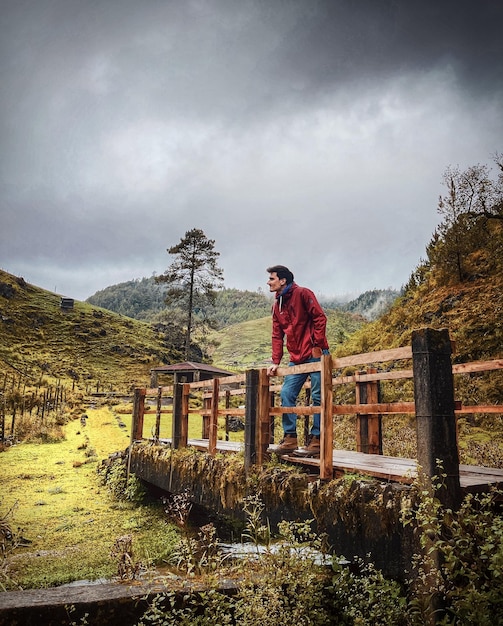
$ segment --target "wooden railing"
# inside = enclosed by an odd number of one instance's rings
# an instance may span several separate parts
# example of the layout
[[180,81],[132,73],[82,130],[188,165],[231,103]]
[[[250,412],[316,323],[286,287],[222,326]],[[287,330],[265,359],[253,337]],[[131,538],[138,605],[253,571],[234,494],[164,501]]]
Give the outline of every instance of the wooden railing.
[[[244,374],[198,382],[178,382],[172,386],[136,390],[133,413],[132,440],[143,439],[145,400],[148,396],[157,398],[155,426],[151,438],[159,441],[162,413],[172,413],[171,447],[180,448],[188,446],[189,416],[197,414],[202,417],[201,438],[207,442],[208,453],[213,455],[217,452],[219,422],[225,417],[226,425],[230,416],[244,418],[244,461],[246,470],[255,464],[262,464],[268,456],[268,449],[273,440],[274,417],[286,412],[304,416],[320,413],[320,479],[333,478],[333,415],[356,415],[356,449],[368,454],[382,454],[382,414],[416,414],[418,463],[428,475],[434,476],[440,459],[446,476],[446,487],[456,500],[459,493],[459,462],[455,414],[470,413],[503,413],[503,405],[463,406],[454,400],[453,375],[503,369],[503,359],[451,365],[452,346],[447,331],[424,329],[413,333],[412,346],[336,358],[324,354],[319,362],[277,369],[278,379],[290,374],[321,372],[321,406],[274,407],[276,393],[281,387],[277,380],[268,377],[265,368],[249,370]],[[414,385],[414,401],[381,402],[380,382],[412,378]],[[337,404],[333,402],[334,388],[348,384],[355,384],[355,404]],[[377,371],[376,364],[391,364],[397,361],[412,362],[411,369]],[[367,369],[350,375],[334,375],[334,371],[367,364]],[[173,407],[162,409],[162,399],[165,395],[173,398]],[[233,397],[242,408],[231,407]]]

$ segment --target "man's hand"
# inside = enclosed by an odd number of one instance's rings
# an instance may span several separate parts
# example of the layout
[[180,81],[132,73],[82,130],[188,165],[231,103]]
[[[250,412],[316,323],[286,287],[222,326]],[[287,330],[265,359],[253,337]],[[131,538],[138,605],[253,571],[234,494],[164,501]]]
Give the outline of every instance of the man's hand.
[[321,358],[322,354],[322,349],[319,347],[313,347],[312,350],[312,358]]
[[267,369],[267,374],[268,376],[272,376],[276,375],[276,372],[278,368],[278,365],[276,364],[271,364]]

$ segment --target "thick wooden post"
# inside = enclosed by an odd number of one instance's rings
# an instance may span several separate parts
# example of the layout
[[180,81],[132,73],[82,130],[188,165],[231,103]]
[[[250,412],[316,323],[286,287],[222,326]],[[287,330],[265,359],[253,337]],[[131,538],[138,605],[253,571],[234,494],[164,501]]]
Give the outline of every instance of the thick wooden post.
[[190,385],[189,383],[183,383],[182,386],[181,413],[180,419],[181,423],[180,434],[179,446],[182,448],[186,448],[188,444],[188,429],[189,407]]
[[321,356],[321,384],[320,429],[320,480],[331,480],[333,477],[333,413],[332,409],[333,405],[332,366],[332,356],[330,354]]
[[179,380],[177,375],[175,373],[173,387],[173,401],[172,424],[172,448],[175,449],[182,447],[182,402],[183,384]]
[[[356,439],[357,445],[357,451],[370,454],[382,454],[382,416],[379,414],[362,414],[358,413],[356,417],[357,433]],[[356,404],[380,403],[380,390],[378,381],[365,381],[356,383]],[[376,373],[376,368],[369,368],[367,372],[362,372],[362,374],[369,373]]]
[[209,434],[208,451],[210,455],[214,456],[216,453],[217,438],[218,430],[218,420],[219,398],[219,378],[214,378],[213,381],[211,405],[211,412],[209,422]]
[[145,398],[146,394],[146,389],[135,388],[134,392],[133,411],[132,419],[131,438],[131,442],[142,439],[143,437],[144,411]]
[[[437,330],[426,328],[412,332],[412,341],[414,393],[417,429],[418,464],[429,478],[446,473],[437,496],[445,507],[457,509],[461,501],[461,494],[459,472],[459,456],[457,447],[454,390],[451,357],[451,344],[447,330]],[[438,460],[442,465],[438,468]]]
[[245,473],[248,473],[251,468],[256,462],[256,438],[257,416],[258,399],[259,377],[259,371],[255,369],[246,370],[246,388],[245,411],[245,440],[244,461]]
[[267,450],[271,441],[271,421],[269,413],[271,397],[270,388],[270,378],[267,374],[267,369],[260,369],[258,379],[258,388],[257,433],[258,442],[257,443],[257,454],[256,461],[258,465],[263,464],[267,458]]

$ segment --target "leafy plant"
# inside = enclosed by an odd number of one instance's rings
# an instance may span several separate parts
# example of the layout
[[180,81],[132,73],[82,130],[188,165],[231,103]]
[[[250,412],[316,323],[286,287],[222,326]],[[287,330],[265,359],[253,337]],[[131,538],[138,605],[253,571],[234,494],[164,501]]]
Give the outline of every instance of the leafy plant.
[[189,525],[189,517],[192,507],[189,492],[186,490],[179,494],[172,494],[168,497],[163,497],[162,501],[165,507],[165,511],[170,521],[176,524],[182,530],[182,539],[171,555],[171,561],[178,568],[190,576],[212,573],[222,566],[226,558],[221,552],[215,526],[210,523],[199,528],[196,535]]
[[416,483],[415,504],[402,512],[404,524],[411,524],[416,528],[421,550],[415,557],[416,577],[409,582],[413,593],[410,602],[409,610],[415,624],[422,624],[436,613],[438,624],[475,624],[482,626],[503,623],[503,520],[500,507],[503,491],[494,489],[485,494],[467,494],[457,512],[444,508],[435,494],[442,486],[442,474],[438,475],[430,485],[423,477]]
[[140,479],[133,474],[127,475],[127,468],[124,459],[119,456],[100,465],[97,470],[99,476],[103,484],[106,485],[115,498],[119,500],[125,500],[134,503],[138,503],[142,501],[145,496],[145,489]]

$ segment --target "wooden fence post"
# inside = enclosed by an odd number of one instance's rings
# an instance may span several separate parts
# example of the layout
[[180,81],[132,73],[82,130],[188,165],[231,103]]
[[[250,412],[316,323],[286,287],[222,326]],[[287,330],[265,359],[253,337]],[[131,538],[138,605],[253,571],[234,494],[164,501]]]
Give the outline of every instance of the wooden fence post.
[[267,370],[263,368],[259,370],[258,383],[258,396],[257,419],[257,454],[256,461],[258,465],[262,465],[267,457],[267,450],[271,441],[271,424],[270,411],[271,403],[270,378],[267,374]]
[[[382,416],[379,414],[366,414],[358,413],[356,417],[357,433],[356,437],[357,451],[370,454],[378,454],[382,455]],[[379,381],[365,381],[356,383],[356,404],[380,403],[380,394]],[[376,368],[370,368],[361,374],[370,373],[377,373]]]
[[190,387],[190,383],[183,383],[182,386],[181,417],[180,418],[181,422],[180,433],[180,437],[179,444],[181,448],[186,448],[188,445],[188,429],[189,407]]
[[247,474],[252,466],[256,461],[256,437],[257,417],[259,378],[259,371],[255,369],[246,370],[246,390],[245,413],[245,438],[244,461],[245,474]]
[[[461,495],[459,471],[459,458],[456,434],[454,388],[451,358],[451,344],[447,329],[437,330],[426,328],[412,332],[413,373],[417,436],[418,464],[429,478],[446,473],[437,495],[443,505],[454,510],[458,508],[461,501]],[[437,460],[442,464],[440,469]]]
[[156,419],[154,437],[155,441],[159,442],[160,434],[160,425],[162,405],[162,388],[160,385],[157,392],[156,413]]
[[[203,415],[202,422],[202,439],[209,439],[210,426],[209,425],[210,421],[210,417],[207,415]],[[212,401],[212,397],[203,397],[203,410],[211,410]]]
[[[225,440],[229,442],[229,423],[230,415],[228,412],[225,417]],[[225,408],[228,409],[230,408],[230,391],[226,389],[225,394]]]
[[175,374],[173,384],[173,399],[172,422],[172,444],[171,442],[172,449],[179,449],[182,445],[182,429],[183,431],[182,420],[183,390],[184,384],[179,381],[177,374]]
[[142,439],[143,437],[144,413],[144,408],[146,392],[146,389],[142,388],[136,388],[134,391],[133,410],[131,434],[131,442]]
[[[270,415],[270,438],[269,443],[274,445],[275,439],[274,433],[275,429],[275,417],[274,415]],[[276,395],[274,391],[270,391],[270,398],[269,405],[272,409],[275,405],[275,401]]]
[[320,432],[320,480],[331,480],[333,477],[333,410],[332,412],[333,398],[332,369],[332,356],[330,354],[321,356],[321,381]]
[[213,378],[211,405],[211,410],[209,422],[208,452],[212,457],[216,454],[218,427],[219,392],[219,377]]

